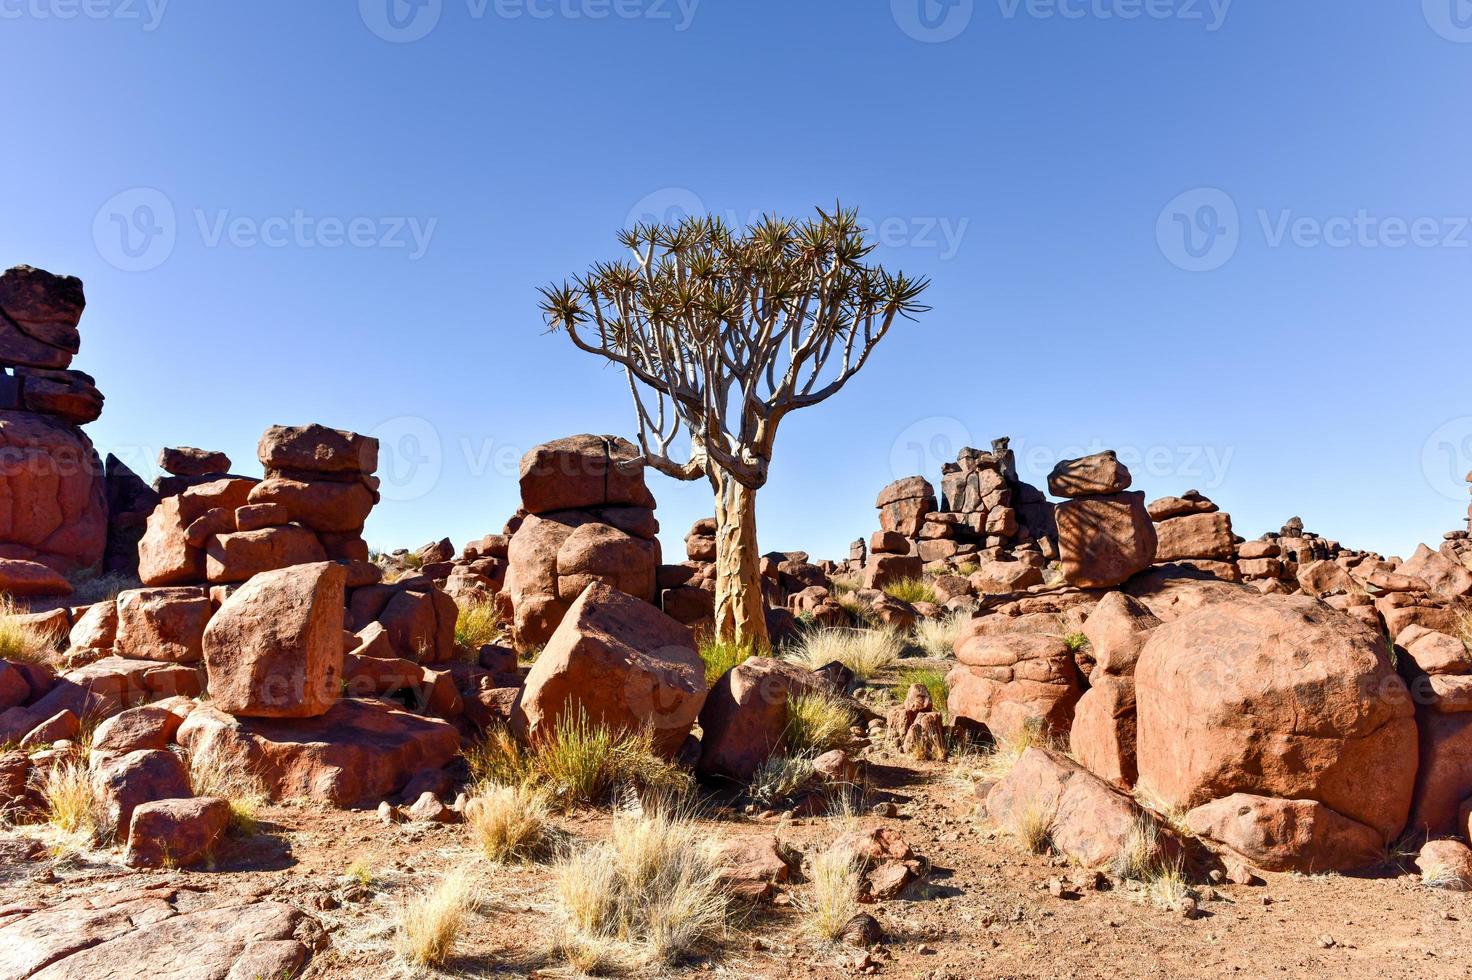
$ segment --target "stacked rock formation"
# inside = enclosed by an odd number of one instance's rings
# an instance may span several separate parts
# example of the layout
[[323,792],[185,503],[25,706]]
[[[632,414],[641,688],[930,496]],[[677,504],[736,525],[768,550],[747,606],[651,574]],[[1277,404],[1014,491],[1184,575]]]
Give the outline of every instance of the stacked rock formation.
[[596,580],[649,603],[655,602],[660,550],[654,498],[647,487],[639,452],[631,442],[614,436],[579,435],[538,446],[524,455],[520,466],[521,520],[508,545],[505,585],[501,593],[517,650],[528,651],[545,646],[573,603],[590,583]]
[[1127,492],[1132,482],[1131,474],[1111,450],[1084,458],[1059,462],[1047,479],[1052,495],[1067,498],[1055,511],[1061,567],[1065,582],[1083,588],[1111,588],[1150,567],[1156,557],[1158,541],[1142,492]]
[[380,575],[368,561],[368,548],[362,536],[363,524],[377,499],[377,440],[315,424],[302,427],[273,426],[262,436],[257,454],[267,474],[264,480],[224,475],[231,462],[221,454],[189,449],[164,450],[159,461],[170,475],[159,482],[160,502],[150,517],[139,547],[139,575],[144,585],[238,584],[263,571],[328,560],[349,564],[351,585],[372,584]]
[[72,591],[65,576],[100,570],[109,529],[103,467],[91,443],[78,426],[98,419],[104,402],[91,376],[69,367],[80,346],[78,324],[86,303],[81,281],[21,265],[0,274],[0,386],[0,551],[0,589],[17,597],[67,595]]
[[1189,565],[1227,581],[1239,581],[1242,576],[1236,564],[1237,545],[1230,516],[1196,490],[1190,490],[1178,497],[1167,497],[1150,503],[1147,508],[1150,518],[1154,523],[1158,543],[1154,562],[1159,564],[1176,563]]
[[[990,453],[968,447],[960,452],[956,463],[943,465],[941,513],[929,515],[920,537],[933,541],[958,540],[963,544],[950,555],[948,546],[921,547],[921,555],[928,563],[970,555],[992,561],[1023,560],[1022,553],[1042,555],[1047,560],[1056,559],[1054,509],[1039,489],[1019,479],[1009,438],[994,440]],[[978,545],[973,551],[968,544]]]

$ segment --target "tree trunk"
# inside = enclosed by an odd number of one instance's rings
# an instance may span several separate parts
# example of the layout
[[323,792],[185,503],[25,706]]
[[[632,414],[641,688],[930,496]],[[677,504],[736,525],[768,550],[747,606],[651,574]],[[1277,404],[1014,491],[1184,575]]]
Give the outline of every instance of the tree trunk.
[[715,490],[717,557],[715,628],[720,639],[750,646],[761,653],[771,648],[765,618],[766,607],[762,591],[756,531],[756,493],[725,474],[717,472],[710,477]]

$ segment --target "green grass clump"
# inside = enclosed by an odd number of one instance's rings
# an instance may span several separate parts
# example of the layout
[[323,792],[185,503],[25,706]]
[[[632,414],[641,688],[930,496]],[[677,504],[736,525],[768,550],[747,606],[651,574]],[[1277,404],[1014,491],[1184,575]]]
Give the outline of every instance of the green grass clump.
[[494,603],[490,602],[467,603],[459,609],[455,631],[455,641],[458,649],[468,655],[476,655],[482,647],[497,642],[502,636]]
[[948,686],[946,682],[946,671],[930,667],[914,667],[906,670],[900,674],[895,690],[897,698],[903,701],[911,686],[917,684],[924,686],[929,693],[935,710],[948,717],[947,707],[948,699]]
[[731,641],[709,638],[700,643],[699,653],[705,666],[705,676],[708,687],[714,685],[725,673],[749,659],[755,654],[751,644],[738,644]]
[[840,698],[818,693],[804,693],[791,698],[788,703],[787,722],[783,741],[787,755],[814,757],[847,744],[852,738],[850,729],[858,720],[851,707]]
[[937,598],[934,589],[929,581],[918,579],[907,579],[891,583],[883,587],[883,591],[892,598],[911,604],[922,602],[935,604]]

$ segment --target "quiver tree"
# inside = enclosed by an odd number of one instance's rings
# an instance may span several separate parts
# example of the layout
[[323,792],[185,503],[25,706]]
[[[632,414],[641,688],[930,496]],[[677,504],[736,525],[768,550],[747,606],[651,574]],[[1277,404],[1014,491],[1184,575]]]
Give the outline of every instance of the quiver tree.
[[[721,638],[763,649],[769,647],[756,537],[755,494],[766,483],[778,427],[787,414],[833,397],[863,366],[895,321],[929,309],[917,302],[929,283],[864,263],[875,246],[866,242],[856,212],[839,208],[804,221],[767,217],[741,235],[715,217],[690,218],[673,225],[640,225],[618,236],[632,259],[599,264],[571,283],[544,288],[541,307],[552,330],[564,330],[576,346],[623,367],[637,413],[639,443],[645,463],[678,480],[708,479],[714,491],[717,528],[716,631]],[[672,456],[682,431],[689,439],[688,458],[681,462]]]

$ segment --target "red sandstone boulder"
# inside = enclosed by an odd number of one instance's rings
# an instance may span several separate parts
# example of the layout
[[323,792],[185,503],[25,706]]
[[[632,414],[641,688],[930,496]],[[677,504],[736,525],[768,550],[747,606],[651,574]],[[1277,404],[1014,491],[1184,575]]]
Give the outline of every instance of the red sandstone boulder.
[[981,595],[1007,594],[1045,583],[1042,570],[1032,565],[1017,561],[1006,562],[986,560],[978,563],[978,569],[969,578],[969,583],[976,594]]
[[786,728],[789,699],[804,694],[817,694],[826,690],[825,682],[811,671],[789,662],[766,657],[752,657],[726,673],[713,685],[700,713],[701,738],[701,756],[697,769],[700,774],[746,783],[781,745]]
[[355,533],[361,530],[375,502],[374,493],[361,482],[305,481],[276,477],[266,479],[252,489],[248,502],[253,505],[276,504],[285,509],[292,521],[318,532],[333,533]]
[[102,722],[95,731],[92,746],[94,750],[123,754],[144,749],[165,749],[172,741],[182,720],[181,716],[162,707],[142,706],[125,710]]
[[1425,885],[1460,892],[1472,891],[1472,849],[1460,840],[1443,839],[1428,841],[1419,852],[1415,862]]
[[1049,492],[1054,496],[1069,498],[1118,494],[1128,489],[1132,483],[1132,477],[1127,467],[1118,460],[1114,451],[1107,451],[1078,459],[1059,461],[1048,477]]
[[1144,493],[1134,492],[1069,500],[1059,505],[1055,510],[1062,573],[1069,584],[1084,588],[1112,588],[1147,568],[1155,561],[1157,546],[1156,530],[1145,508]]
[[209,702],[199,705],[180,726],[177,738],[195,760],[206,760],[258,775],[271,799],[311,798],[342,806],[381,801],[402,789],[413,775],[421,770],[442,768],[454,759],[460,748],[460,734],[452,724],[399,711],[380,701],[341,699],[323,715],[306,719],[241,718],[226,714]]
[[135,809],[141,805],[160,800],[192,797],[188,773],[178,755],[164,750],[140,750],[119,756],[99,755],[92,759],[92,783],[106,811],[105,831],[117,840],[126,840]]
[[160,468],[171,475],[183,477],[202,477],[228,473],[232,464],[230,458],[223,452],[204,450],[192,447],[171,447],[161,449],[157,461]]
[[123,863],[130,867],[139,868],[190,867],[210,857],[228,829],[231,817],[230,804],[223,798],[203,798],[162,800],[140,804],[133,811]]
[[32,561],[0,557],[0,592],[14,597],[68,596],[74,589],[65,577],[46,565]]
[[658,544],[625,533],[607,524],[592,523],[576,528],[563,542],[557,553],[557,595],[565,602],[572,603],[594,582],[602,583],[646,602],[653,602],[655,595],[655,577],[660,555]]
[[1156,629],[1146,643],[1135,671],[1140,783],[1168,805],[1191,808],[1237,793],[1317,801],[1349,818],[1373,827],[1386,842],[1402,831],[1410,805],[1417,735],[1410,695],[1392,667],[1382,639],[1364,625],[1307,597],[1264,596],[1258,599],[1217,603]]
[[208,595],[201,588],[179,587],[175,588],[153,588],[123,591],[117,598],[117,625],[114,645],[117,655],[125,658],[184,664],[198,663],[202,658],[204,632],[212,611]]
[[576,600],[528,674],[523,694],[513,721],[517,731],[532,739],[547,737],[568,713],[581,710],[591,722],[622,731],[652,730],[658,750],[672,757],[689,734],[707,695],[703,665],[690,630],[653,607],[603,583],[594,583]]
[[1021,634],[986,635],[973,625],[963,632],[954,644],[959,665],[946,677],[949,690],[948,706],[952,718],[984,727],[996,740],[1014,740],[1032,726],[1047,735],[1068,733],[1080,693],[1078,673],[1071,652],[1062,639],[1052,636]]
[[[1050,815],[1050,840],[1060,852],[1087,868],[1107,868],[1126,857],[1161,864],[1181,853],[1180,841],[1129,797],[1060,753],[1036,747],[1027,748],[1009,773],[987,792],[986,805],[989,818],[1000,827],[1012,830],[1039,813]],[[1144,824],[1154,827],[1154,854],[1129,854],[1144,841],[1136,829]]]
[[118,620],[117,600],[109,599],[92,604],[76,621],[69,633],[68,642],[69,647],[74,650],[111,650],[115,643]]
[[377,439],[342,430],[331,429],[315,423],[305,426],[272,426],[263,433],[258,445],[258,459],[268,471],[315,474],[349,480],[361,475],[375,473],[378,463],[379,444]]
[[1336,562],[1322,560],[1303,566],[1299,571],[1297,579],[1300,587],[1305,593],[1316,598],[1323,598],[1330,595],[1350,593],[1358,588],[1348,571]]
[[1282,799],[1238,793],[1195,808],[1187,814],[1186,821],[1192,833],[1266,871],[1279,872],[1293,871],[1308,874],[1361,870],[1383,862],[1385,841],[1378,830],[1350,819],[1317,801]]
[[924,477],[916,476],[893,482],[882,490],[875,501],[880,513],[880,525],[883,530],[897,533],[908,539],[917,538],[927,516],[937,510],[937,503],[933,487]]
[[1453,598],[1472,596],[1472,571],[1423,545],[1419,546],[1412,558],[1397,569],[1400,574],[1421,579],[1429,585],[1432,592],[1442,597]]
[[1157,523],[1184,516],[1217,512],[1219,507],[1194,489],[1178,497],[1166,497],[1152,502],[1146,507],[1152,519]]
[[1220,512],[1190,514],[1160,521],[1156,525],[1158,543],[1155,562],[1164,563],[1186,559],[1199,559],[1229,561],[1234,557],[1236,545],[1230,516]]
[[17,265],[0,274],[0,341],[0,360],[7,364],[41,368],[66,369],[81,346],[77,326],[85,306],[83,284],[79,278],[58,275],[26,265]]
[[920,579],[924,573],[924,560],[918,556],[890,554],[873,554],[864,569],[863,586],[867,589],[882,589],[886,586],[903,581]]
[[7,546],[5,557],[39,562],[65,574],[96,567],[101,562],[107,538],[107,515],[102,464],[88,438],[77,428],[44,416],[14,411],[0,411],[0,538]]
[[1466,832],[1467,827],[1458,821],[1458,814],[1463,802],[1472,796],[1472,712],[1443,713],[1423,706],[1417,713],[1419,732],[1419,766],[1415,772],[1415,793],[1408,824],[1410,830],[1435,836]]
[[325,714],[339,696],[343,675],[344,568],[332,563],[318,563],[260,573],[234,592],[210,621],[204,635],[204,650],[212,703],[221,710],[248,717],[299,718]]
[[206,553],[205,575],[210,583],[226,583],[243,582],[262,572],[299,565],[326,561],[326,554],[317,536],[305,527],[290,524],[234,533],[219,534],[210,540]]
[[609,506],[654,507],[655,502],[645,483],[643,462],[635,462],[641,455],[636,446],[623,438],[585,434],[557,440],[535,447],[522,458],[520,466],[520,485],[523,507],[531,514]]

